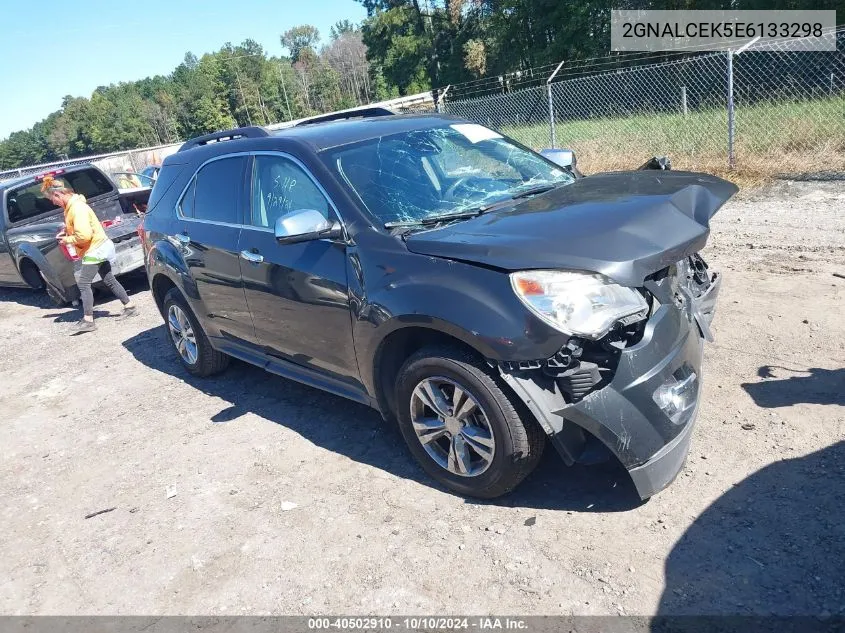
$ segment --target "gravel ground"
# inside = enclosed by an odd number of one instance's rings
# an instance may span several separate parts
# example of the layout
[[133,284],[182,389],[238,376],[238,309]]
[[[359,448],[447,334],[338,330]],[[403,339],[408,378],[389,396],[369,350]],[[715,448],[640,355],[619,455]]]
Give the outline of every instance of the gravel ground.
[[845,471],[845,280],[831,273],[845,273],[845,182],[782,182],[732,202],[716,217],[706,259],[726,274],[712,344],[706,351],[704,400],[687,467],[671,487],[645,504],[639,501],[624,471],[612,466],[565,468],[551,449],[536,472],[514,493],[490,504],[464,499],[439,490],[412,461],[398,434],[372,410],[236,363],[222,376],[204,381],[187,376],[166,344],[163,324],[142,279],[127,281],[143,313],[127,321],[114,318],[120,304],[107,298],[98,303],[100,329],[93,335],[67,337],[77,311],[50,308],[45,299],[31,292],[0,290],[0,411],[0,490],[0,613],[9,614],[469,614],[498,613],[524,614],[845,614]]

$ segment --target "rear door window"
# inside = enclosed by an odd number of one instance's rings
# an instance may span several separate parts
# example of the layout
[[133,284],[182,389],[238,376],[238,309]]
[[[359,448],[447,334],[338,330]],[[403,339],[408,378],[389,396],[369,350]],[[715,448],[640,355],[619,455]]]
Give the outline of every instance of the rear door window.
[[27,220],[49,212],[57,211],[59,209],[51,203],[48,199],[44,197],[41,191],[41,181],[16,190],[9,192],[7,198],[7,216],[10,223],[15,223]]
[[[234,224],[242,224],[241,203],[241,192],[245,166],[248,159],[244,156],[235,156],[216,160],[207,164],[199,170],[195,178],[196,183],[193,204],[193,219]],[[191,217],[186,213],[182,212],[187,217]]]

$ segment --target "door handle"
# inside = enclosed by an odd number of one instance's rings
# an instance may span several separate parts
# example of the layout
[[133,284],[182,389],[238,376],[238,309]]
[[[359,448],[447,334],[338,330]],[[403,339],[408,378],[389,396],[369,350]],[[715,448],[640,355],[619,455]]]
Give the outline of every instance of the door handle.
[[240,257],[249,262],[255,264],[262,263],[264,259],[262,255],[252,252],[246,250],[240,251]]
[[176,234],[175,239],[182,244],[187,245],[189,244],[191,240],[189,236],[188,235],[183,233],[184,234]]

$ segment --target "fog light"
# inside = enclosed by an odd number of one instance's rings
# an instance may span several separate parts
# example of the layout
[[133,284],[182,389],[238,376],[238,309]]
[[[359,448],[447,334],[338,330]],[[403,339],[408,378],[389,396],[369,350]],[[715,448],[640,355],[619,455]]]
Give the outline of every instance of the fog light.
[[678,370],[658,387],[653,394],[653,399],[674,424],[679,424],[685,422],[688,415],[694,407],[698,391],[698,379],[695,372],[685,366]]

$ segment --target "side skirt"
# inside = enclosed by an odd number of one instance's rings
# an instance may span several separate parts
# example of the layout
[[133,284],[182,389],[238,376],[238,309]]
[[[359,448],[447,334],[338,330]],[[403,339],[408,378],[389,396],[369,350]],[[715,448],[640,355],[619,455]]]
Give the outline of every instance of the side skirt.
[[262,368],[274,374],[366,405],[378,410],[378,405],[375,399],[369,396],[364,390],[339,380],[327,374],[275,357],[271,357],[228,340],[217,338],[213,342],[213,346],[220,351],[240,360]]

